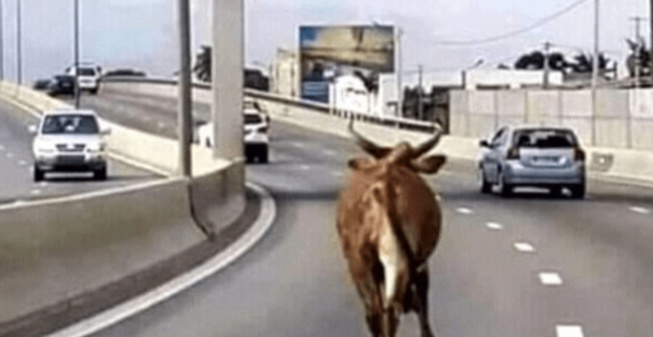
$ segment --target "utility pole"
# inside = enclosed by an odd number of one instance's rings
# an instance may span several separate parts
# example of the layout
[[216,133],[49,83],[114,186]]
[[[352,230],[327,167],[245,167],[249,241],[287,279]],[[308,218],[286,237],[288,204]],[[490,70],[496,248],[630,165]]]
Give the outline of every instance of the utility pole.
[[591,129],[591,135],[592,145],[597,145],[596,126],[597,102],[597,89],[599,73],[599,32],[600,24],[599,26],[600,14],[600,0],[594,0],[594,53],[593,62],[592,83],[591,92],[592,106]]
[[21,0],[17,0],[17,8],[16,6],[17,14],[17,80],[19,87],[22,83],[22,33],[21,29],[22,29],[21,6]]
[[647,19],[643,17],[633,17],[629,19],[635,23],[635,35],[637,45],[635,53],[636,60],[635,61],[635,87],[639,89],[642,72],[642,61],[641,63],[642,44],[643,40],[640,34],[640,26],[642,22]]
[[420,65],[418,65],[418,119],[420,120],[424,120],[423,101],[423,67],[420,63]]
[[3,4],[4,0],[0,0],[0,81],[4,81],[4,19]]
[[179,163],[178,174],[182,177],[190,178],[192,174],[191,157],[191,135],[190,131],[192,106],[191,77],[190,30],[190,5],[189,0],[178,0],[178,23],[179,43],[180,61],[179,84],[179,107],[178,116],[179,150]]
[[396,52],[397,56],[396,67],[396,79],[397,101],[397,117],[402,117],[403,113],[403,93],[402,74],[403,70],[402,51],[402,39],[403,31],[401,27],[397,27],[396,38]]
[[548,90],[549,86],[550,66],[550,51],[551,43],[547,41],[547,42],[544,43],[544,69],[543,88]]
[[75,85],[74,93],[75,95],[75,108],[78,109],[80,108],[80,101],[81,91],[79,83],[79,0],[74,0],[74,63]]

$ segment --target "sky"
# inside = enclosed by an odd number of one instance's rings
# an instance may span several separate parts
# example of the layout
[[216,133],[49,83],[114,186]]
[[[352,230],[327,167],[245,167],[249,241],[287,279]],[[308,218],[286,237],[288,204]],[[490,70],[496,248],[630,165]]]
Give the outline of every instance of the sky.
[[[399,25],[403,31],[403,65],[407,72],[415,71],[420,64],[429,72],[460,70],[473,64],[479,59],[484,59],[484,67],[495,67],[499,63],[512,64],[522,54],[540,48],[546,40],[556,44],[559,51],[573,53],[578,50],[591,51],[593,42],[593,0],[588,0],[553,22],[522,35],[488,44],[465,46],[443,46],[440,41],[466,41],[495,36],[522,28],[571,4],[576,0],[525,1],[521,0],[304,0],[246,0],[246,61],[247,65],[271,63],[278,47],[296,48],[298,26],[305,24],[366,24],[377,23]],[[178,61],[175,0],[81,0],[82,60],[95,62],[106,68],[129,67],[144,70],[152,75],[169,76],[175,69]],[[4,66],[6,77],[14,80],[16,76],[16,1],[22,1],[23,71],[26,82],[60,73],[73,62],[73,0],[1,0],[3,4],[2,26],[4,31]],[[634,36],[633,16],[648,16],[648,0],[601,0],[600,43],[602,49],[615,60],[622,61],[627,51],[625,39]],[[211,0],[192,0],[193,52],[210,42],[210,26]],[[648,37],[650,25],[643,23],[641,33]]]

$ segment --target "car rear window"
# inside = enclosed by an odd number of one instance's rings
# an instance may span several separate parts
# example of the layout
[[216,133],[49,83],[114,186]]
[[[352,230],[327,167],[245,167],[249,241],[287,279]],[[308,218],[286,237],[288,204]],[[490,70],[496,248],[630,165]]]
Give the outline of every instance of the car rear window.
[[261,116],[257,114],[245,114],[244,123],[247,124],[258,124],[263,122],[263,120]]
[[95,116],[84,115],[67,114],[63,115],[58,115],[46,116],[42,128],[42,134],[54,135],[55,134],[96,134],[100,131]]
[[520,130],[515,131],[514,144],[519,148],[561,148],[574,147],[578,144],[575,135],[570,130]]

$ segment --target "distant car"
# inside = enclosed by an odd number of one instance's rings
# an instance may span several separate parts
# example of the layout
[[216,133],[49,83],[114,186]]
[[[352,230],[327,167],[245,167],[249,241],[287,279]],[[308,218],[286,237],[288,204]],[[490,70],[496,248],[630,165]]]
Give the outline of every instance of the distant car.
[[80,89],[83,90],[88,91],[92,94],[97,94],[100,88],[101,68],[96,66],[88,65],[80,65],[78,72],[74,66],[67,69],[67,74],[78,77],[78,84]]
[[46,90],[47,94],[51,96],[66,95],[74,95],[75,93],[76,80],[74,76],[68,75],[57,75],[52,78],[49,82]]
[[146,77],[146,73],[141,71],[137,71],[132,69],[114,69],[116,70],[107,71],[103,76],[103,78],[114,77]]
[[580,144],[576,135],[571,129],[555,127],[505,127],[500,129],[490,141],[483,140],[479,143],[482,149],[478,165],[478,174],[481,193],[490,193],[495,185],[503,196],[511,195],[515,187],[542,187],[547,188],[556,195],[562,195],[563,188],[569,188],[572,198],[584,199],[586,187],[585,153]]
[[244,100],[243,105],[244,111],[246,112],[250,111],[251,112],[258,112],[263,114],[265,118],[267,123],[269,124],[271,119],[268,112],[263,110],[258,103],[254,100],[246,97]]
[[96,180],[105,180],[107,176],[107,147],[106,136],[110,133],[110,129],[101,129],[97,116],[94,111],[84,110],[64,110],[60,111],[46,111],[41,118],[39,124],[30,126],[30,131],[35,137],[33,141],[33,153],[34,159],[33,176],[35,182],[45,179],[46,172],[79,172],[92,171]]
[[[244,111],[244,132],[245,154],[248,162],[258,161],[260,163],[267,163],[269,159],[269,138],[268,134],[269,126],[265,114],[251,110]],[[214,144],[213,127],[213,123],[206,123],[199,127],[197,132],[199,145],[210,147]]]
[[47,90],[52,80],[53,79],[38,79],[40,80],[36,80],[33,86],[33,89],[42,91]]

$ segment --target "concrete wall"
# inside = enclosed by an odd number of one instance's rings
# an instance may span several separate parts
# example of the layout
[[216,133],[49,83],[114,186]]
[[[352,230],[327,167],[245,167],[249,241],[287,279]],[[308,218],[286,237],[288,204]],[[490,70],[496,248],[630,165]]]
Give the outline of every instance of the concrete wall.
[[[210,150],[197,147],[193,148],[194,179],[169,178],[141,185],[39,202],[30,202],[20,205],[0,206],[0,291],[11,306],[0,306],[0,323],[29,312],[67,299],[102,286],[176,255],[206,240],[199,226],[208,224],[218,234],[241,215],[245,207],[244,174],[243,162],[214,159]],[[177,171],[176,142],[104,121],[100,121],[112,128],[109,144],[110,155],[116,159],[136,163],[157,173],[172,176]],[[42,110],[71,108],[61,102],[27,88],[4,83],[0,85],[0,99],[14,105],[23,111],[39,114]],[[18,290],[25,288],[28,283],[34,292],[28,295]]]
[[542,125],[559,125],[571,127],[576,130],[585,145],[610,148],[644,150],[653,150],[653,133],[649,131],[653,124],[653,89],[644,90],[599,90],[597,94],[597,110],[595,115],[592,114],[591,92],[587,90],[576,91],[540,90],[470,91],[453,91],[450,107],[451,121],[451,131],[453,135],[486,138],[500,126],[525,124]]

